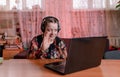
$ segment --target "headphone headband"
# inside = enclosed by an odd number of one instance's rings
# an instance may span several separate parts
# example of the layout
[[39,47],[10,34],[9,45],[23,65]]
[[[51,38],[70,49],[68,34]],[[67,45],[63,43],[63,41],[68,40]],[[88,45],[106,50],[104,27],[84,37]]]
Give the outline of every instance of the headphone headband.
[[48,23],[52,22],[53,23],[57,23],[58,25],[58,33],[60,31],[60,27],[59,20],[56,18],[52,16],[48,16],[44,18],[43,19],[41,24],[41,28],[42,32],[45,32],[45,29]]

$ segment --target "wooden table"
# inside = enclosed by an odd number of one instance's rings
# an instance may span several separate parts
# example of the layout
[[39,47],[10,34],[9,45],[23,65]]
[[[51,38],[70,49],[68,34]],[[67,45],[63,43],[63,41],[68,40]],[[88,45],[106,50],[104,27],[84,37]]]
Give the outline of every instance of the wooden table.
[[0,77],[64,77],[62,76],[67,77],[120,77],[120,60],[102,60],[102,64],[100,66],[93,68],[81,71],[66,75],[59,75],[59,74],[52,71],[48,69],[44,68],[44,64],[55,61],[56,60],[39,60],[41,59],[36,60],[22,59],[8,59],[10,60],[5,60],[4,59],[3,64],[0,65]]

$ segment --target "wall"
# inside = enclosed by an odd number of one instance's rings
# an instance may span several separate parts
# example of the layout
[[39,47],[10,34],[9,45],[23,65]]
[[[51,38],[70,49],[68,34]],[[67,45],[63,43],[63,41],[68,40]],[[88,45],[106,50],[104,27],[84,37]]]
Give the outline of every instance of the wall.
[[6,32],[8,36],[15,36],[16,34],[16,29],[15,31],[16,28],[14,24],[15,23],[14,16],[14,12],[10,11],[1,11],[0,14],[0,33],[2,33]]

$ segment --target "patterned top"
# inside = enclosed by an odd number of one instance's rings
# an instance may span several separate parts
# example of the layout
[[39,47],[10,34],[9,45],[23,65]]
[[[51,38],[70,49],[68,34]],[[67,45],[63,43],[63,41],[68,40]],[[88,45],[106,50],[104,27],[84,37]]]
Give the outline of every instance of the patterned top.
[[44,51],[42,51],[40,47],[41,47],[41,44],[43,40],[43,36],[41,35],[38,36],[34,37],[31,42],[30,53],[34,52],[35,53],[35,57],[37,58],[41,58],[44,57],[42,58],[54,59],[63,58],[63,55],[60,55],[60,51],[59,53],[58,48],[59,46],[62,50],[62,53],[66,47],[64,42],[58,37],[55,38],[54,42],[50,45],[48,49]]

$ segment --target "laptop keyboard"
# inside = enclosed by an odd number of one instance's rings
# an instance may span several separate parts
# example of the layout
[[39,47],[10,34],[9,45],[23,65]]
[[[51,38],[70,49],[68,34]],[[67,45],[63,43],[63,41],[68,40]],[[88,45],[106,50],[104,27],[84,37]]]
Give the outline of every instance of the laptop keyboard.
[[55,62],[53,63],[52,63],[48,66],[52,69],[60,72],[64,72],[65,68],[65,62]]
[[65,69],[65,65],[61,64],[57,65],[54,65],[53,68],[54,69],[58,71],[59,71],[63,72]]

